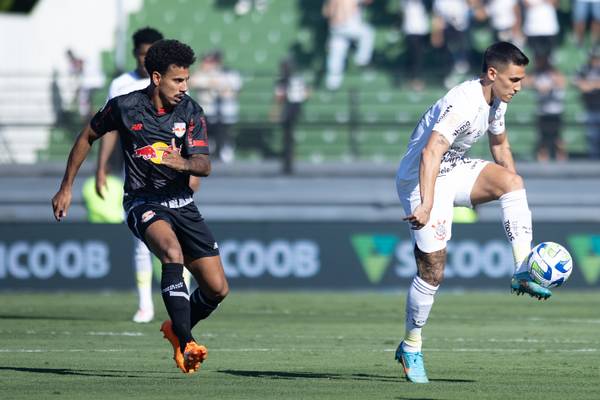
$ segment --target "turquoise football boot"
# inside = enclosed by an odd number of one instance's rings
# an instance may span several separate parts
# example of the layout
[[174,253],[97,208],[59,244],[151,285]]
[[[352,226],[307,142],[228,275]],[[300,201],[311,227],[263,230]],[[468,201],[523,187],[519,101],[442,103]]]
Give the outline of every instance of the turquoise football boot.
[[423,355],[421,352],[407,352],[403,350],[401,342],[395,353],[395,359],[402,364],[404,372],[408,381],[415,383],[429,383],[424,366]]
[[527,293],[532,297],[536,297],[540,300],[545,300],[549,298],[552,294],[550,290],[544,287],[533,281],[528,271],[524,271],[513,275],[511,282],[511,291],[516,294],[521,295]]

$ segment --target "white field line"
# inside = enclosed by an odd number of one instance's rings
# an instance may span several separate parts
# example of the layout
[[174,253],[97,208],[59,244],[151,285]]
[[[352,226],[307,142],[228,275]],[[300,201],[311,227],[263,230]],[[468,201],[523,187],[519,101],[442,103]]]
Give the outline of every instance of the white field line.
[[[592,318],[566,318],[524,317],[515,316],[511,321],[525,321],[538,323],[540,322],[557,323],[580,324],[600,324],[600,319]],[[498,320],[495,317],[483,318],[480,316],[473,316],[457,314],[447,314],[439,317],[440,319],[461,320],[487,320],[491,319]]]
[[96,336],[134,336],[132,337],[144,336],[144,333],[140,332],[87,332],[87,335]]
[[[600,341],[596,341],[560,338],[550,339],[524,338],[488,338],[484,339],[476,338],[467,338],[459,337],[457,338],[430,338],[426,340],[430,343],[480,343],[535,344],[549,344],[558,345],[562,344],[599,345]],[[322,335],[265,335],[261,334],[249,335],[241,335],[234,333],[223,334],[207,332],[204,332],[195,336],[206,338],[239,338],[240,340],[255,339],[261,339],[270,340],[274,339],[303,340],[314,340],[318,341],[329,340],[358,340],[373,339],[372,337],[356,336],[330,335],[326,336]],[[120,332],[106,331],[96,332],[91,330],[80,335],[99,336],[128,337],[135,337],[148,336],[144,333],[127,331]],[[27,330],[25,333],[29,335],[60,336],[60,335],[69,336],[78,335],[78,332],[62,331],[52,331],[48,332],[44,331]],[[19,331],[0,330],[0,334],[11,333],[9,334],[20,333]],[[390,337],[380,339],[387,341],[393,341],[400,339]]]
[[[82,335],[97,336],[127,336],[134,337],[145,336],[145,334],[141,332],[131,332],[127,331],[119,332],[97,332],[91,331],[89,332],[82,333]],[[59,335],[68,336],[73,335],[79,333],[67,331],[46,331],[26,330],[24,333],[28,335],[61,336]],[[18,331],[12,330],[0,330],[0,334],[4,334],[23,333]]]
[[[536,322],[562,323],[577,324],[600,324],[600,319],[592,318],[567,318],[523,317],[515,316],[513,320]],[[241,313],[244,315],[286,315],[307,316],[322,316],[327,314],[322,313],[317,310],[305,311],[293,311],[290,309],[277,310],[271,309],[266,309],[264,310],[247,310]],[[462,320],[476,320],[495,319],[494,317],[484,318],[480,316],[470,316],[466,314],[446,314],[440,317],[441,319]],[[356,312],[342,312],[340,313],[336,313],[336,316],[353,317],[359,317],[363,315]],[[398,315],[400,316],[404,314],[400,311],[399,311]]]

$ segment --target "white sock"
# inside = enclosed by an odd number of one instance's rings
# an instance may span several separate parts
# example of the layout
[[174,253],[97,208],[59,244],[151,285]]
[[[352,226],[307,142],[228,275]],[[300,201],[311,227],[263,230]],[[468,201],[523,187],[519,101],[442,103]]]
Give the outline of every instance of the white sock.
[[434,287],[423,280],[418,276],[415,276],[408,292],[406,308],[405,336],[403,342],[403,350],[410,352],[420,352],[422,345],[421,332],[422,328],[426,323],[434,301],[434,297],[440,285]]
[[527,267],[523,261],[527,258],[531,250],[532,236],[532,220],[531,213],[528,206],[527,198],[525,189],[521,189],[501,195],[500,200],[503,213],[503,227],[506,235],[512,247],[515,266],[515,274],[524,271]]
[[152,289],[152,277],[153,273],[152,266],[152,257],[150,252],[146,245],[140,240],[136,238],[134,253],[134,261],[136,281],[139,300],[139,309],[148,310],[153,310]]
[[183,273],[183,278],[189,293],[190,295],[193,291],[191,287],[191,278],[192,276],[190,272],[187,268],[184,268]]

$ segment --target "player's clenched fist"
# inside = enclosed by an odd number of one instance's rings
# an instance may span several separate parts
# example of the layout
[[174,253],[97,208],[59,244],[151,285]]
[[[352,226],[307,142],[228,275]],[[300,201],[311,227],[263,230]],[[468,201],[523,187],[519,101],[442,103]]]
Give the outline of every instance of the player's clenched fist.
[[61,189],[52,199],[52,203],[54,216],[57,221],[61,221],[65,217],[67,216],[67,211],[70,205],[72,197],[72,191],[65,189]]
[[431,210],[426,208],[422,205],[418,205],[415,209],[413,213],[402,219],[408,222],[411,224],[411,228],[417,230],[423,228],[430,218],[430,214]]

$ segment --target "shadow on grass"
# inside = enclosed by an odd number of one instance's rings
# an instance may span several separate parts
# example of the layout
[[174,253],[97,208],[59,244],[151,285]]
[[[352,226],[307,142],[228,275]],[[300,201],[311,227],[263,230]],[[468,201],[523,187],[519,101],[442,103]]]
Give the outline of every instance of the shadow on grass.
[[[340,380],[361,380],[406,383],[405,379],[396,375],[386,376],[382,375],[360,374],[341,374],[329,373],[307,372],[270,371],[238,370],[218,370],[217,372],[236,376],[245,377],[279,379],[317,379]],[[434,383],[442,382],[451,383],[474,383],[474,380],[458,379],[431,379],[430,381]],[[425,400],[427,399],[418,399]]]
[[364,374],[350,374],[350,375],[330,373],[306,372],[269,371],[237,370],[220,370],[216,372],[237,376],[244,377],[279,379],[316,379],[339,380],[361,380],[378,381],[391,382],[399,380],[397,376],[388,376]]
[[0,314],[0,320],[6,319],[23,320],[45,320],[68,321],[114,321],[104,318],[95,318],[92,316],[81,317],[75,316],[59,316],[37,315],[29,315],[7,314]]
[[[118,378],[142,378],[147,379],[157,374],[155,372],[137,371],[137,373],[132,373],[132,371],[110,370],[86,370],[63,368],[44,368],[12,367],[0,366],[0,371],[9,371],[24,372],[44,374],[49,374],[67,376],[84,376],[95,377]],[[164,377],[167,379],[180,379],[182,378],[170,377]],[[168,374],[162,372],[159,374]]]

